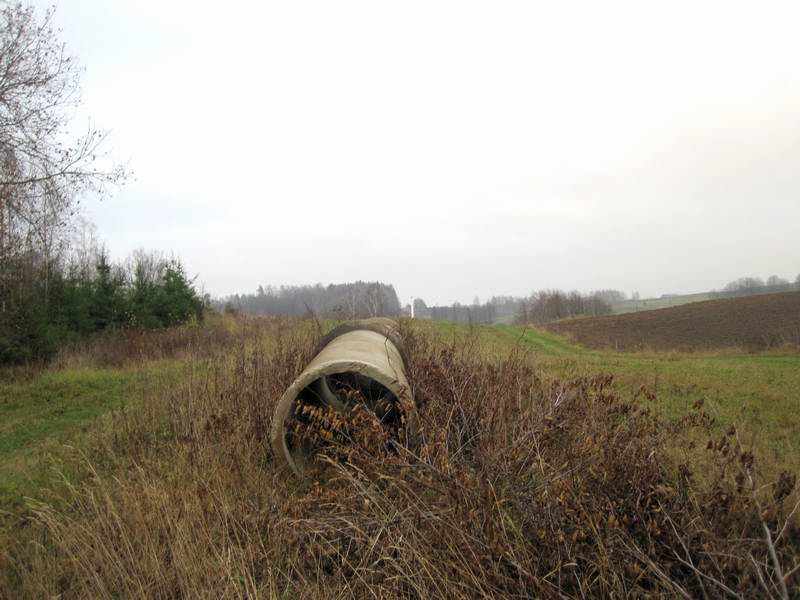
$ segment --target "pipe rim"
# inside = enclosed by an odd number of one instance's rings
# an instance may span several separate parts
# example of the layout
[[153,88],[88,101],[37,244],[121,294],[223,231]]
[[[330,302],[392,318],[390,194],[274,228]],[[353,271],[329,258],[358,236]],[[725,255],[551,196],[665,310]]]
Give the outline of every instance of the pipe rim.
[[304,471],[297,465],[292,452],[287,445],[287,435],[285,427],[286,422],[292,415],[297,398],[301,391],[310,385],[321,377],[345,373],[354,372],[366,376],[380,384],[393,394],[404,413],[406,423],[410,422],[413,403],[410,387],[395,379],[386,376],[377,365],[364,360],[330,360],[319,364],[311,371],[305,371],[298,376],[280,398],[272,423],[271,441],[274,452],[282,456],[285,461],[296,474],[302,476]]

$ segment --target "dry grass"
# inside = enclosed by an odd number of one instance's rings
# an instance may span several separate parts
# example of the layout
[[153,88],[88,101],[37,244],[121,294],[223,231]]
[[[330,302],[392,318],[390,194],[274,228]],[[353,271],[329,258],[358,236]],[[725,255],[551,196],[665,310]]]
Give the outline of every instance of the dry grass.
[[53,368],[82,368],[89,367],[116,368],[147,361],[188,357],[194,360],[214,355],[221,350],[230,350],[245,340],[249,342],[273,335],[278,328],[289,328],[293,321],[288,319],[261,319],[242,316],[236,318],[211,313],[203,324],[195,323],[157,330],[132,329],[96,334],[80,341],[71,347],[62,348],[48,367]]
[[407,333],[409,378],[420,408],[417,431],[398,442],[374,432],[374,422],[360,417],[348,426],[365,428],[346,452],[328,444],[321,453],[319,477],[301,483],[275,468],[267,438],[275,402],[311,356],[313,336],[280,329],[270,338],[241,331],[215,349],[191,349],[186,375],[109,418],[92,433],[82,482],[67,487],[60,502],[32,502],[13,530],[8,549],[0,554],[0,597],[47,597],[376,598],[617,597],[788,597],[799,593],[800,535],[792,519],[794,478],[787,474],[772,482],[759,479],[756,459],[739,444],[735,429],[709,440],[702,461],[677,450],[682,442],[710,435],[710,418],[699,407],[679,423],[659,421],[648,408],[648,400],[625,402],[613,394],[608,375],[562,381],[548,379],[535,369],[531,357],[516,351],[497,361],[479,357],[473,337],[446,344],[433,336]]

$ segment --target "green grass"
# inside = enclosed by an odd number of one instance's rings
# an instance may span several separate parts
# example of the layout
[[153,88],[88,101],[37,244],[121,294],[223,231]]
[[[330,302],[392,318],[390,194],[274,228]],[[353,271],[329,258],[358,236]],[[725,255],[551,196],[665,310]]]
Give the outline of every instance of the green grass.
[[[505,325],[476,327],[484,350],[496,353],[505,353],[518,346],[532,352],[534,359],[545,372],[555,377],[567,377],[602,372],[613,374],[617,392],[634,397],[642,387],[658,396],[652,408],[666,418],[675,418],[687,414],[696,402],[702,400],[704,408],[717,420],[721,428],[735,423],[738,427],[743,442],[754,447],[760,460],[772,470],[787,469],[800,473],[800,353],[788,350],[755,354],[735,351],[700,353],[620,353],[608,350],[596,350],[578,346],[552,334],[528,327]],[[465,334],[469,326],[449,322],[432,322],[432,326],[445,335]]]
[[[197,332],[192,325],[147,333],[152,337],[152,357],[143,359],[137,352],[126,347],[124,341],[116,348],[110,343],[108,352],[132,351],[124,367],[76,367],[44,369],[18,383],[9,383],[0,378],[0,517],[5,513],[10,513],[23,504],[26,496],[41,497],[45,490],[58,485],[62,480],[73,481],[85,471],[83,456],[91,444],[91,439],[96,423],[111,422],[104,416],[126,409],[126,414],[137,410],[146,395],[160,394],[167,403],[169,393],[192,368],[200,366],[201,361],[189,361],[184,352],[171,352],[160,347],[168,336],[175,336],[174,344],[183,343],[187,352],[192,344],[207,344],[206,349],[222,348],[226,342],[225,334],[241,337],[242,343],[252,345],[253,339],[244,335],[243,328],[251,326],[242,321],[217,317],[206,320],[204,332]],[[258,330],[266,343],[275,343],[279,326],[266,321],[266,326]],[[96,357],[77,351],[67,364],[96,365]],[[312,330],[309,322],[296,321],[286,325],[296,331],[303,332]]]
[[702,293],[679,295],[673,297],[663,298],[651,298],[636,300],[628,300],[612,303],[612,309],[614,314],[620,314],[665,308],[713,299],[711,292],[702,292]]
[[[658,396],[652,408],[670,419],[687,413],[695,402],[702,400],[708,412],[717,418],[721,426],[738,423],[744,442],[752,444],[766,465],[800,471],[800,354],[786,351],[755,354],[732,352],[684,354],[674,353],[622,353],[584,348],[549,333],[513,325],[475,326],[484,351],[501,355],[509,352],[516,346],[531,351],[533,360],[551,377],[570,377],[601,372],[614,374],[617,392],[632,397],[643,387]],[[0,384],[0,512],[19,504],[25,496],[34,495],[54,481],[56,464],[60,473],[69,477],[74,459],[64,457],[66,443],[79,449],[94,421],[111,411],[122,409],[130,399],[140,398],[152,376],[174,378],[181,364],[179,360],[162,360],[122,369],[91,368],[47,370],[26,383]],[[450,336],[464,336],[470,326],[451,322],[416,320],[415,326]]]
[[25,496],[32,495],[61,475],[69,476],[71,471],[69,464],[60,464],[58,475],[51,467],[59,461],[67,443],[80,447],[82,434],[86,432],[94,420],[110,411],[122,409],[131,394],[140,394],[141,386],[149,373],[156,369],[169,369],[169,363],[152,363],[146,368],[107,369],[91,368],[48,370],[23,383],[0,384],[0,509],[18,505]]

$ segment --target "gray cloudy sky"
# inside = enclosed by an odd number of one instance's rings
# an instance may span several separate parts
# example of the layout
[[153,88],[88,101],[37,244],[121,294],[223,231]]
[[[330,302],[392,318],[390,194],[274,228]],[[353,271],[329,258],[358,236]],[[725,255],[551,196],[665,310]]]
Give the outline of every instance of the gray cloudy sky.
[[138,179],[108,200],[85,199],[86,212],[117,258],[140,246],[176,252],[214,295],[254,290],[259,283],[290,284],[379,279],[394,283],[404,303],[413,295],[440,304],[555,287],[586,290],[610,287],[652,295],[706,290],[743,275],[796,277],[800,266],[800,2],[613,2],[323,1],[247,2],[60,0],[56,15],[66,43],[87,69],[83,81],[85,114],[110,132],[114,156],[129,161]]

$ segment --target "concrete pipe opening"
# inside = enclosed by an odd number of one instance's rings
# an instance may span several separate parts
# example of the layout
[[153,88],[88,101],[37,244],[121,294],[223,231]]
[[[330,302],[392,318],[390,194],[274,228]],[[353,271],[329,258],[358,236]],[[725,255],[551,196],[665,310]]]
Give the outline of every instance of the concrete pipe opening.
[[414,401],[406,378],[403,342],[394,321],[382,317],[346,323],[337,327],[321,340],[317,354],[283,394],[276,408],[271,433],[271,442],[276,458],[301,477],[312,465],[320,440],[328,444],[348,444],[347,427],[342,425],[357,411],[367,410],[391,437],[395,437],[408,428],[413,419]]

